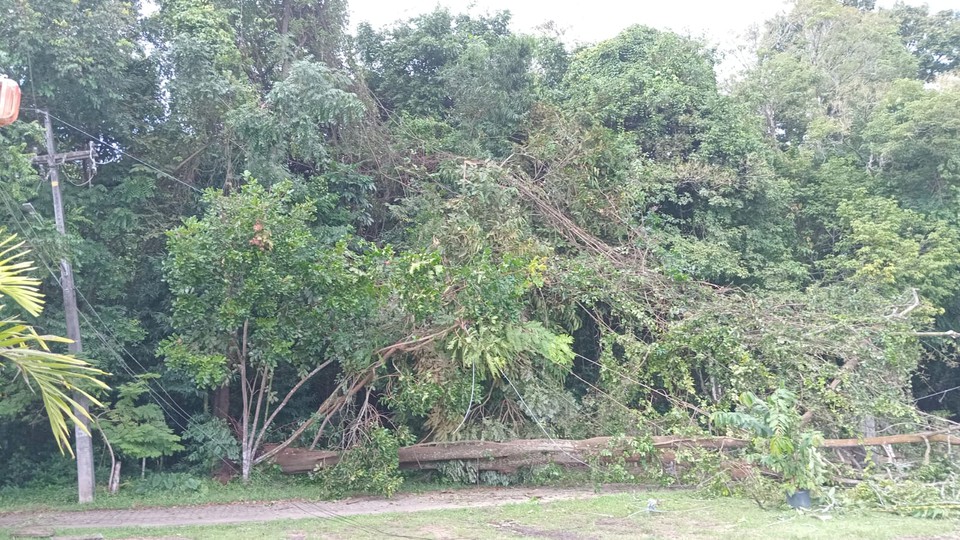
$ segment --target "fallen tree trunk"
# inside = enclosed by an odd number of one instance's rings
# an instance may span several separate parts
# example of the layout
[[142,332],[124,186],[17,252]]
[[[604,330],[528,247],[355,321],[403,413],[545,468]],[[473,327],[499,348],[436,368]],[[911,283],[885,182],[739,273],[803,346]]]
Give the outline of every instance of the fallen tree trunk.
[[[400,448],[398,453],[401,468],[419,470],[437,469],[449,462],[466,461],[482,471],[514,472],[523,467],[552,463],[569,467],[586,467],[590,460],[602,459],[601,451],[606,450],[616,453],[627,463],[638,463],[646,459],[652,459],[650,455],[631,454],[627,448],[618,448],[616,437],[597,437],[583,440],[545,439],[528,439],[499,442],[483,441],[466,441],[443,443],[426,443]],[[660,465],[674,461],[673,449],[688,447],[722,450],[743,448],[749,445],[749,441],[726,437],[695,437],[653,436],[653,446],[661,452],[654,458]],[[298,448],[284,448],[272,458],[286,474],[304,473],[334,465],[339,461],[340,453],[335,451],[314,451]],[[895,435],[857,439],[826,439],[822,446],[828,448],[836,448],[924,443],[939,443],[960,444],[960,437],[935,432]],[[270,452],[276,447],[267,444],[263,451]]]
[[942,433],[917,433],[911,434],[892,435],[859,439],[825,439],[821,446],[831,448],[837,448],[867,446],[878,446],[898,444],[912,444],[930,442],[956,444],[960,443],[960,437]]

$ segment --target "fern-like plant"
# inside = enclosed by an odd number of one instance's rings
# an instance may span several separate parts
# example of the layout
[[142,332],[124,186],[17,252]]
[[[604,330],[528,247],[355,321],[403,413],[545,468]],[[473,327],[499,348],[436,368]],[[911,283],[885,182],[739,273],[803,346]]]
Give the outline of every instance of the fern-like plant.
[[722,428],[732,427],[746,431],[752,435],[752,450],[749,459],[782,476],[790,493],[818,487],[823,481],[823,461],[819,454],[818,449],[824,439],[819,431],[802,429],[801,416],[796,408],[797,398],[793,392],[780,388],[765,399],[761,399],[752,393],[745,393],[738,398],[742,409],[735,412],[716,412],[710,417],[715,426]]

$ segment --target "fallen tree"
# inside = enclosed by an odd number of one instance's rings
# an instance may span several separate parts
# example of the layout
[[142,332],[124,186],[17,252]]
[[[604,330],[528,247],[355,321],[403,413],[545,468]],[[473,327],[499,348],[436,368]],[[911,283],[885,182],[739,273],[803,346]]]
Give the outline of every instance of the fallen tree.
[[[400,448],[398,454],[401,468],[411,470],[424,470],[437,469],[447,462],[458,461],[473,461],[477,469],[504,472],[514,472],[523,467],[552,463],[569,467],[584,467],[604,450],[623,452],[623,459],[628,463],[637,463],[646,459],[656,459],[661,463],[671,462],[674,458],[673,450],[681,448],[705,448],[719,451],[742,448],[750,445],[748,440],[726,437],[696,437],[658,436],[652,438],[653,447],[658,450],[658,456],[631,454],[624,448],[619,448],[621,439],[611,437],[599,437],[582,440],[548,439],[528,439],[499,442],[483,441],[467,441],[443,443],[425,443]],[[340,460],[340,452],[310,450],[298,448],[285,448],[275,452],[272,460],[287,474],[305,473],[334,465]],[[841,448],[926,443],[960,444],[960,438],[940,432],[926,432],[859,439],[826,439],[822,446],[828,448]],[[276,449],[267,444],[263,451],[272,452]]]

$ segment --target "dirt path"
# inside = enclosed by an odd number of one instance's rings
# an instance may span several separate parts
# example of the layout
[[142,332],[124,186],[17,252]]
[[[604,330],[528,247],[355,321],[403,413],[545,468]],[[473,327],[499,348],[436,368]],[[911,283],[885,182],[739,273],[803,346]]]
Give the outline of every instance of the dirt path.
[[474,488],[416,494],[400,494],[388,499],[365,497],[326,502],[311,502],[300,500],[173,507],[112,510],[56,511],[0,513],[0,529],[8,529],[41,526],[45,528],[110,528],[114,527],[204,525],[269,521],[287,519],[318,518],[399,512],[404,513],[432,510],[497,506],[524,502],[535,499],[545,502],[590,498],[623,490],[609,489],[599,493],[591,489],[521,488]]

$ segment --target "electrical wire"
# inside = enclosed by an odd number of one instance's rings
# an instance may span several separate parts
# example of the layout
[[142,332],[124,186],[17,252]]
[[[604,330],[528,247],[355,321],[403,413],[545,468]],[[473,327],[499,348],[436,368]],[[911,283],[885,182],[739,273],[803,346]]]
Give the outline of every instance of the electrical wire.
[[[22,232],[27,242],[31,244],[41,263],[56,283],[62,288],[62,284],[58,276],[46,259],[55,260],[46,250],[36,236],[32,235],[14,214],[14,210],[16,206],[5,192],[0,191],[0,195],[18,229]],[[103,343],[109,351],[116,355],[120,366],[130,377],[137,377],[136,373],[116,351],[90,320],[83,311],[78,310],[79,315],[93,332]],[[176,411],[178,406],[172,396],[164,389],[170,401],[168,401],[154,391],[148,383],[147,389],[165,412],[181,429],[186,429],[184,425],[178,422],[171,411]],[[81,297],[89,309],[93,310],[92,306],[75,286],[75,290]],[[144,372],[148,371],[136,358],[131,355],[130,356]],[[109,327],[97,313],[98,318],[105,328]],[[183,419],[190,418],[181,407]],[[21,209],[20,213],[22,217],[26,218]]]
[[553,438],[545,428],[538,417],[525,401],[512,381],[507,377],[505,373],[500,373],[501,377],[509,384],[516,394],[521,404],[527,409],[527,413],[534,421],[545,435],[558,449],[562,453],[566,455],[575,461],[589,468],[592,468],[590,464],[580,459],[563,449],[557,440]]
[[29,109],[38,112],[43,112],[49,115],[51,119],[55,120],[61,124],[87,137],[92,141],[97,142],[115,150],[121,154],[135,161],[162,176],[186,187],[198,193],[203,193],[200,189],[179,179],[174,176],[120,148],[117,144],[108,142],[52,114],[47,111],[41,111],[37,109]]
[[598,362],[585,356],[575,353],[577,357],[587,361],[597,366],[602,370],[608,370],[618,372],[621,379],[638,385],[646,389],[662,396],[676,405],[680,405],[697,413],[707,415],[705,411],[693,405],[673,397],[665,392],[633,378],[624,370],[618,366],[612,367]]
[[431,540],[425,537],[411,536],[387,532],[372,526],[368,526],[360,524],[354,519],[331,510],[325,509],[314,504],[311,504],[315,510],[324,515],[319,515],[307,508],[304,508],[299,501],[293,500],[291,503],[302,511],[314,517],[321,519],[332,519],[343,523],[355,529],[361,530],[365,532],[383,537],[402,538],[414,540]]
[[[56,283],[62,288],[62,284],[58,276],[47,259],[51,261],[56,260],[46,250],[36,236],[31,234],[28,228],[23,226],[14,212],[15,205],[6,193],[0,192],[6,206],[14,222],[23,234],[26,241],[32,245],[40,261]],[[83,311],[77,310],[80,316],[88,326],[103,343],[109,351],[116,355],[120,366],[128,374],[133,377],[138,376],[134,371],[96,328]],[[154,392],[149,384],[147,388],[164,411],[180,428],[185,429],[183,425],[179,423],[171,412],[176,410],[176,400],[164,389],[170,401],[168,401]],[[92,306],[79,289],[75,287],[75,290],[90,310],[94,310]],[[127,353],[144,372],[148,371],[135,357]],[[105,328],[109,327],[98,314],[95,314]],[[21,208],[20,214],[26,220]],[[188,415],[180,414],[187,420]]]
[[463,426],[467,420],[472,409],[472,404],[473,404],[476,380],[476,362],[473,362],[472,367],[471,394],[467,409],[462,420],[460,424],[453,432],[454,433],[458,432]]

